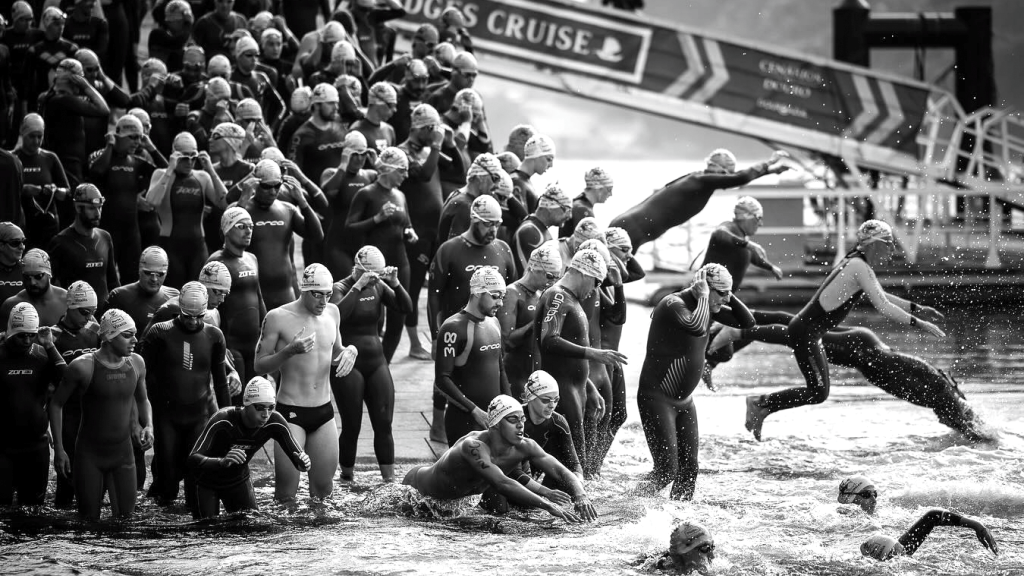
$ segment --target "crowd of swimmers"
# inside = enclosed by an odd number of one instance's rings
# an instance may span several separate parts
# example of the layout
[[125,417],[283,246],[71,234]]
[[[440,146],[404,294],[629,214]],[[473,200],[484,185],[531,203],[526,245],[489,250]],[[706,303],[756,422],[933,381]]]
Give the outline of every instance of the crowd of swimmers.
[[[480,74],[464,16],[456,7],[415,31],[409,53],[395,55],[395,32],[385,23],[406,14],[396,0],[357,0],[332,9],[309,2],[156,1],[148,57],[139,67],[122,49],[136,44],[141,18],[89,0],[34,3],[18,0],[1,15],[11,74],[0,134],[12,152],[0,151],[0,374],[0,397],[11,414],[0,425],[0,505],[44,503],[51,462],[57,476],[53,503],[96,521],[106,495],[116,518],[130,517],[147,478],[145,452],[153,449],[149,496],[165,507],[183,498],[196,519],[257,507],[247,463],[268,440],[274,440],[275,499],[294,501],[304,472],[312,499],[329,498],[337,481],[352,481],[364,410],[373,429],[373,448],[383,482],[397,482],[392,424],[396,396],[389,366],[403,336],[434,387],[430,439],[449,448],[435,463],[408,470],[403,482],[426,497],[452,500],[480,494],[482,507],[499,514],[511,505],[539,508],[568,521],[592,521],[598,516],[584,483],[597,477],[626,413],[625,355],[618,350],[626,313],[623,285],[645,277],[635,251],[700,212],[716,190],[738,187],[788,168],[784,152],[742,170],[729,150],[713,150],[704,169],[672,181],[602,228],[593,209],[613,195],[614,178],[600,166],[585,172],[579,193],[557,182],[538,190],[531,181],[555,164],[556,143],[530,125],[515,126],[501,152],[475,84]],[[952,378],[919,358],[892,351],[868,330],[841,325],[862,296],[889,319],[943,338],[940,312],[884,292],[872,271],[895,251],[892,229],[876,219],[859,226],[856,248],[832,269],[809,304],[797,314],[747,309],[737,294],[749,265],[783,276],[754,237],[764,216],[757,199],[741,197],[732,220],[717,227],[692,284],[664,298],[654,309],[638,387],[638,409],[655,468],[641,490],[689,500],[697,487],[699,438],[693,392],[702,379],[712,388],[712,368],[753,340],[791,346],[807,385],[747,399],[746,426],[759,441],[768,416],[829,398],[829,361],[859,368],[872,383],[901,398],[933,409],[944,423],[970,435],[973,416]],[[709,562],[715,548],[707,531],[687,524],[673,536],[672,561],[699,553]],[[916,527],[897,543],[878,541],[869,549],[912,552],[928,530]],[[428,338],[416,325],[424,289]],[[929,523],[974,525],[947,512]],[[303,271],[295,267],[294,237],[302,237]]]

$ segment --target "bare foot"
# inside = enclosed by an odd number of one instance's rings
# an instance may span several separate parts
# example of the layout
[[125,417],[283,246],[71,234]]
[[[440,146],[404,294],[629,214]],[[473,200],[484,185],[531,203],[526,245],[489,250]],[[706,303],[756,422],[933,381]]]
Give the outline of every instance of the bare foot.
[[432,360],[431,353],[423,348],[419,348],[415,349],[410,349],[409,356],[417,360],[428,361]]
[[769,414],[768,408],[761,407],[758,403],[761,397],[754,396],[746,397],[746,405],[747,409],[746,414],[745,426],[747,430],[752,432],[756,440],[761,441],[762,428],[765,419]]
[[446,445],[448,444],[448,440],[446,434],[444,430],[436,430],[432,427],[428,435],[430,441]]

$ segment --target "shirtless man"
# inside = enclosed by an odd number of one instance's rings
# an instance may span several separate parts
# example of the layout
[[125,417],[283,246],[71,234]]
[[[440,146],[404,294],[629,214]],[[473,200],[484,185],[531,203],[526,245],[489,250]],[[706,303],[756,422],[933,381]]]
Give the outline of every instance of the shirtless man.
[[[403,483],[413,487],[424,496],[440,499],[455,499],[482,493],[490,487],[515,503],[542,509],[554,516],[570,522],[592,521],[598,518],[580,480],[553,457],[544,452],[534,441],[524,436],[526,417],[519,402],[507,395],[499,395],[490,402],[486,418],[487,431],[469,433],[453,445],[432,465],[415,467],[408,472]],[[521,468],[522,463],[527,460],[548,475],[558,478],[572,489],[572,496],[561,491],[544,487]],[[570,512],[560,507],[573,502],[576,512]]]
[[[100,323],[101,349],[84,355],[73,361],[49,406],[49,416],[54,446],[54,467],[57,473],[66,476],[73,472],[63,445],[63,406],[72,394],[80,394],[82,404],[82,418],[77,442],[73,473],[79,513],[88,520],[98,520],[105,490],[109,495],[113,516],[118,519],[133,515],[137,493],[136,474],[131,435],[137,435],[144,450],[153,444],[150,406],[145,385],[145,363],[139,355],[133,353],[136,337],[136,327],[130,316],[115,308],[104,313]],[[133,420],[136,406],[142,429],[136,431]]]
[[[265,374],[280,370],[280,378],[277,407],[286,420],[298,446],[310,454],[309,487],[311,497],[321,499],[329,497],[333,489],[333,478],[339,462],[338,434],[332,405],[329,379],[331,366],[335,365],[334,374],[338,377],[346,376],[353,368],[357,352],[354,346],[343,347],[340,332],[340,313],[336,305],[329,302],[333,292],[333,279],[325,266],[311,263],[304,271],[300,283],[301,294],[298,299],[271,311],[266,316],[256,354],[255,368],[258,373]],[[276,498],[281,501],[293,501],[298,488],[299,475],[283,447],[275,444]]]
[[66,290],[51,284],[51,271],[50,258],[46,252],[38,248],[27,251],[21,261],[22,271],[23,289],[3,302],[0,306],[0,325],[6,325],[11,311],[16,304],[23,302],[31,303],[39,315],[40,324],[44,326],[54,326],[66,312]]

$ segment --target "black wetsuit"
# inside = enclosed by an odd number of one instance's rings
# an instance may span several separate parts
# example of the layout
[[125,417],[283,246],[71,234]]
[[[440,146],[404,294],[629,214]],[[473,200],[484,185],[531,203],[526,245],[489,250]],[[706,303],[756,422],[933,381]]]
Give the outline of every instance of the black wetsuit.
[[[54,331],[54,344],[67,364],[84,354],[94,352],[100,347],[99,326],[96,322],[91,321],[77,331],[71,330],[62,319]],[[63,422],[62,429],[63,445],[73,468],[76,443],[81,420],[81,401],[79,395],[75,394],[68,398],[63,408]],[[69,508],[74,503],[74,484],[71,477],[57,473],[54,500],[54,505],[59,508]]]
[[[245,251],[240,258],[220,250],[211,255],[208,261],[219,261],[227,266],[232,278],[231,290],[220,307],[221,319],[221,328],[225,337],[228,349],[234,357],[234,366],[238,372],[240,381],[247,382],[256,375],[254,368],[255,351],[261,331],[261,327],[267,312],[260,288],[257,259],[251,254]],[[240,401],[240,396],[235,401]]]
[[86,282],[96,291],[98,307],[104,308],[110,290],[120,285],[115,264],[115,255],[113,242],[109,233],[100,228],[94,229],[92,236],[84,236],[76,231],[72,225],[63,230],[53,239],[48,248],[53,272],[53,278],[58,285],[69,287],[74,281],[81,280]]

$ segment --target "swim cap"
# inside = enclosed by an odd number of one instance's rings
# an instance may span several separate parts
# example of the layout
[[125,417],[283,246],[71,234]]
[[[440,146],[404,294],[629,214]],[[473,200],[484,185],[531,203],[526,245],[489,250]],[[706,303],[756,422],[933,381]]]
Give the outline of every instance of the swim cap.
[[452,67],[461,69],[465,68],[473,70],[478,70],[478,65],[477,60],[473,54],[469,52],[462,51],[456,54],[452,62]]
[[567,194],[557,182],[552,182],[547,185],[543,193],[540,197],[538,203],[538,208],[557,209],[563,209],[567,210],[571,208],[572,202]]
[[397,92],[391,84],[386,82],[378,82],[369,88],[368,99],[370,105],[377,103],[390,104],[397,104]]
[[0,223],[0,241],[4,241],[18,239],[24,239],[25,235],[21,228],[11,222],[5,221]]
[[115,337],[123,332],[136,330],[136,324],[129,314],[119,309],[113,308],[106,311],[102,316],[100,321],[99,334],[102,340],[109,342]]
[[442,12],[440,19],[441,19],[442,23],[452,26],[459,27],[465,26],[465,20],[460,10],[454,6],[450,6]]
[[15,304],[11,311],[8,320],[6,334],[10,336],[21,333],[35,334],[38,333],[39,323],[39,316],[34,306],[26,302]]
[[525,385],[528,398],[538,398],[546,394],[559,394],[559,387],[557,381],[547,372],[543,370],[537,370],[530,375]]
[[230,86],[226,80],[218,76],[209,79],[205,86],[205,91],[206,95],[219,99],[230,99],[231,95],[231,90]]
[[343,167],[347,166],[349,158],[354,154],[363,154],[367,152],[368,146],[365,136],[360,131],[351,131],[346,134],[343,140],[341,166]]
[[261,105],[254,99],[250,98],[246,98],[239,102],[235,110],[236,119],[241,120],[261,120],[263,117],[263,113]]
[[839,494],[837,500],[840,503],[849,504],[854,502],[854,498],[864,490],[875,489],[874,483],[864,475],[857,475],[846,478],[840,483],[839,490]]
[[260,184],[281,184],[283,180],[281,170],[277,163],[269,159],[262,159],[257,164],[254,171],[254,175]]
[[274,16],[271,12],[264,10],[254,15],[250,21],[250,28],[257,31],[265,31],[268,27],[272,25]]
[[165,21],[171,22],[194,18],[191,7],[185,0],[173,0],[165,6]]
[[205,314],[208,306],[208,291],[206,286],[200,282],[196,281],[191,281],[182,286],[179,296],[179,306],[181,311],[188,315],[196,316]]
[[425,103],[421,103],[414,108],[411,113],[411,129],[414,130],[429,126],[435,126],[439,125],[441,121],[438,112],[432,105]]
[[858,229],[857,234],[858,243],[863,244],[867,244],[878,241],[893,241],[892,229],[888,224],[882,221],[873,219],[865,221]]
[[585,184],[586,187],[591,189],[604,187],[611,188],[614,184],[613,180],[602,167],[594,167],[586,172],[584,176]]
[[152,272],[167,272],[169,265],[169,261],[168,256],[164,249],[157,246],[148,246],[141,254],[139,262],[139,266],[141,270]]
[[670,550],[678,554],[686,553],[705,544],[713,544],[713,540],[708,529],[699,524],[686,522],[675,527],[670,536]]
[[497,396],[488,403],[487,418],[487,424],[488,428],[492,428],[498,425],[501,421],[505,417],[516,412],[522,412],[522,405],[510,396],[502,394]]
[[350,95],[351,99],[358,102],[362,94],[362,84],[359,79],[354,76],[344,74],[337,77],[333,86],[338,90],[344,90]]
[[605,241],[608,246],[621,249],[627,252],[632,252],[632,245],[631,240],[627,232],[622,227],[610,227],[605,230]]
[[408,159],[404,151],[396,147],[388,147],[381,152],[376,163],[376,169],[380,172],[390,172],[398,170],[408,170]]
[[58,6],[49,6],[44,9],[40,21],[40,29],[44,29],[57,22],[58,20],[62,22],[66,20],[66,15]]
[[244,209],[237,206],[227,208],[221,218],[221,232],[226,235],[229,230],[233,228],[237,224],[247,222],[252,225],[252,219],[250,214]]
[[494,197],[502,199],[508,199],[513,194],[513,182],[510,175],[502,171],[499,174],[499,178],[498,182],[492,185],[490,192]]
[[251,379],[246,385],[243,396],[243,406],[248,406],[254,404],[276,404],[276,392],[273,385],[269,380],[263,377],[258,376]]
[[521,163],[520,159],[512,152],[506,151],[497,155],[497,158],[502,168],[506,173],[510,173],[518,169]]
[[599,239],[603,240],[604,236],[594,217],[585,217],[578,222],[573,233],[573,237],[579,244],[590,239]]
[[492,196],[484,194],[479,196],[472,202],[470,210],[470,216],[471,220],[486,222],[501,222],[503,219],[500,203]]
[[471,277],[469,284],[470,294],[475,294],[488,293],[496,291],[500,291],[504,293],[506,286],[505,280],[495,267],[489,266],[484,266],[476,269]]
[[265,49],[267,44],[270,40],[275,39],[283,41],[283,35],[280,31],[275,28],[267,28],[262,31],[260,38],[260,43],[261,47]]
[[526,143],[524,147],[525,159],[536,158],[546,156],[555,156],[555,146],[552,140],[546,136],[537,134],[531,137]]
[[323,43],[334,43],[343,40],[347,35],[347,34],[342,24],[333,20],[328,22],[327,22],[320,32],[320,38]]
[[540,270],[547,274],[552,274],[561,275],[563,267],[563,263],[559,252],[555,243],[546,242],[533,250],[529,258],[527,270]]
[[66,58],[61,60],[56,69],[54,75],[55,78],[59,78],[69,76],[73,76],[84,77],[84,69],[82,65],[78,60],[70,58]]
[[481,176],[486,176],[489,180],[492,175],[497,175],[502,172],[500,164],[494,155],[486,152],[476,157],[468,170],[466,175],[468,179]]
[[222,122],[213,128],[211,135],[211,139],[223,139],[228,141],[227,143],[232,147],[237,154],[241,154],[248,145],[246,141],[246,132],[244,128],[232,122]]
[[88,183],[84,183],[77,186],[74,191],[72,198],[74,203],[101,206],[104,204],[104,197],[96,186]]
[[23,0],[19,0],[13,4],[11,16],[13,21],[15,22],[23,18],[34,18],[34,13],[31,5],[27,2]]
[[235,47],[235,56],[236,58],[245,53],[254,51],[259,55],[259,46],[256,41],[256,40],[250,37],[243,37],[238,40]]
[[355,49],[351,43],[345,40],[336,42],[331,51],[330,58],[331,62],[343,62],[356,59],[356,54]]
[[166,65],[163,61],[157,58],[149,58],[143,63],[141,71],[143,75],[150,75],[155,74],[166,75],[168,72]]
[[304,292],[313,291],[332,291],[334,282],[331,272],[323,265],[318,263],[313,263],[305,268],[299,282],[300,291]]
[[728,269],[721,265],[716,263],[708,263],[700,269],[706,271],[706,280],[709,287],[719,292],[731,292],[733,288],[733,279]]
[[24,136],[36,132],[45,132],[45,121],[39,114],[33,113],[29,113],[23,118],[18,135]]
[[87,282],[79,280],[72,283],[67,290],[67,309],[78,309],[98,306],[98,299],[95,291]]
[[432,24],[424,24],[418,27],[414,35],[414,39],[419,40],[436,43],[439,38],[439,33],[436,27]]
[[311,96],[311,104],[326,103],[339,103],[339,95],[337,89],[332,85],[325,83],[319,83],[313,90]]
[[459,91],[453,100],[453,107],[461,105],[469,106],[474,115],[481,114],[483,109],[483,102],[482,98],[477,91],[472,88],[464,88]]
[[230,272],[226,266],[221,262],[217,261],[207,262],[201,270],[198,277],[198,281],[202,283],[209,289],[215,289],[230,292],[232,283]]
[[182,132],[176,135],[172,143],[172,151],[181,153],[182,154],[194,154],[198,153],[198,146],[195,138],[190,132]]
[[292,94],[290,100],[290,109],[296,113],[303,113],[309,110],[312,104],[312,89],[307,86],[297,88]]
[[574,269],[584,275],[598,280],[603,281],[607,275],[607,265],[605,259],[600,253],[595,250],[589,249],[585,249],[576,251],[569,265],[569,269]]
[[48,275],[52,275],[50,260],[48,253],[41,249],[37,248],[29,249],[23,256],[22,261],[22,270],[24,274],[33,274],[44,273]]
[[410,76],[414,78],[429,78],[429,70],[423,60],[417,59],[412,59],[407,66],[407,71]]
[[903,546],[894,538],[880,534],[875,534],[861,544],[860,549],[862,555],[870,557],[880,561],[885,561],[895,555],[902,554],[904,550]]
[[736,157],[732,152],[726,149],[721,148],[713,151],[706,159],[706,172],[722,174],[730,174],[735,172],[736,168]]
[[231,64],[227,57],[221,54],[219,54],[210,58],[210,59],[207,65],[207,72],[210,76],[221,77],[225,77],[229,75],[231,71]]
[[739,219],[759,218],[763,217],[763,209],[760,203],[754,198],[750,196],[743,196],[738,199],[734,209],[734,218]]
[[442,42],[437,45],[434,50],[434,55],[441,64],[450,66],[455,56],[457,51],[453,44],[449,42]]
[[129,114],[125,114],[118,119],[114,131],[117,136],[130,136],[134,135],[141,136],[144,134],[144,128],[140,119],[133,115]]
[[267,147],[260,153],[261,160],[269,160],[275,162],[280,166],[286,159],[283,153],[278,147]]
[[509,135],[509,139],[505,150],[511,152],[521,159],[525,158],[524,148],[526,143],[536,134],[536,129],[530,125],[523,124],[513,128]]
[[577,251],[582,250],[593,250],[599,253],[604,260],[606,266],[610,267],[612,264],[612,259],[609,251],[606,245],[604,244],[603,239],[591,239],[585,241],[578,246]]
[[147,133],[152,125],[152,121],[148,112],[141,108],[133,108],[128,111],[128,115],[132,116],[139,120],[143,128],[143,133]]
[[75,52],[74,57],[81,63],[83,67],[87,66],[94,67],[99,67],[100,63],[97,54],[93,51],[87,48],[81,48]]
[[368,245],[361,248],[354,257],[354,267],[364,271],[376,273],[382,273],[386,265],[385,256],[376,246]]

